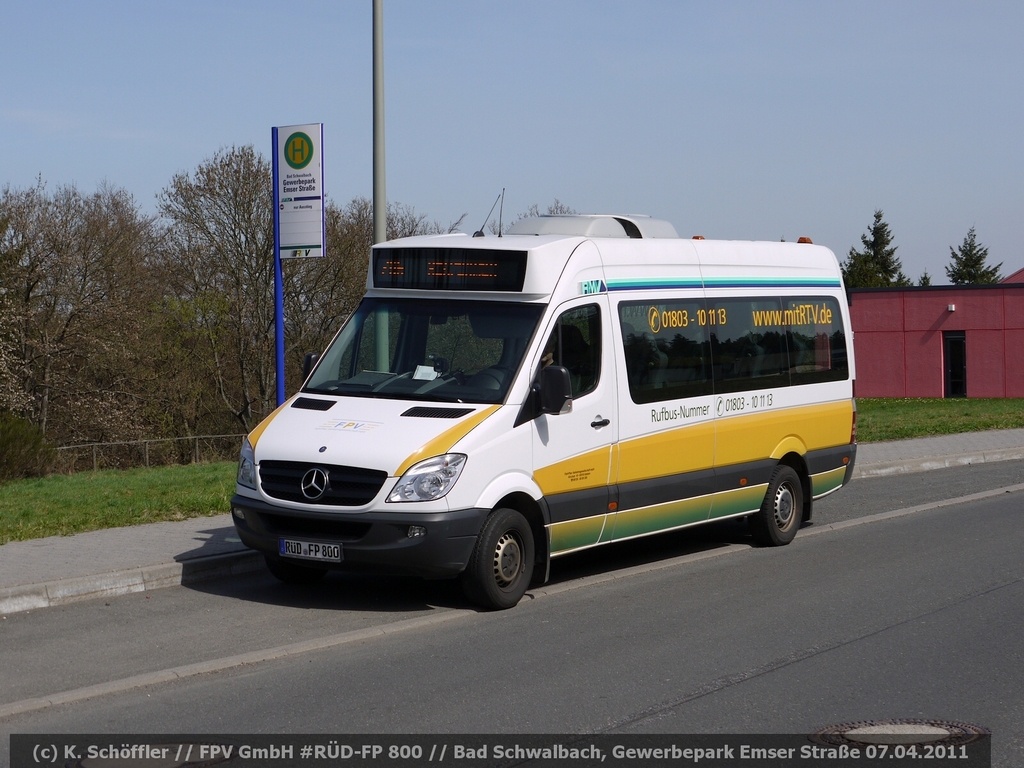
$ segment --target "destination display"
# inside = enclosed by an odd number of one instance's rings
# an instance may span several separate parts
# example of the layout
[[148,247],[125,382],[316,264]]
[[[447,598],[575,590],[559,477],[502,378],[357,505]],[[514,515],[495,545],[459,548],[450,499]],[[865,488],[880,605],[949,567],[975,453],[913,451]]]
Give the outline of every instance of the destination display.
[[527,251],[448,248],[388,248],[374,250],[372,265],[373,287],[428,290],[507,292],[521,292],[524,286],[527,263]]

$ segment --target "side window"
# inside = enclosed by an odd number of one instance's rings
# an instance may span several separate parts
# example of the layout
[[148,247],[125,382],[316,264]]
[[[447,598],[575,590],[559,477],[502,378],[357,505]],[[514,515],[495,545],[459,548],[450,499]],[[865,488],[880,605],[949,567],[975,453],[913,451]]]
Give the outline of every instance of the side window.
[[793,384],[808,384],[826,381],[846,380],[849,376],[847,346],[840,308],[836,299],[828,297],[787,298],[786,305],[788,320],[788,340],[791,358],[791,378]]
[[848,378],[847,348],[840,309],[836,298],[816,296],[748,299],[718,299],[709,301],[709,311],[717,314],[722,321],[712,335],[712,352],[716,393],[817,383]]
[[623,302],[618,308],[628,386],[633,402],[640,404],[711,394],[789,386],[847,379],[849,375],[847,346],[840,307],[835,297],[800,297],[715,298],[650,302]]
[[711,380],[709,334],[715,321],[700,299],[655,302],[623,302],[618,308],[627,379],[632,400],[639,404],[703,395],[711,393]]
[[731,392],[743,390],[789,386],[790,363],[787,342],[786,315],[781,297],[757,299],[709,299],[709,310],[721,319],[712,336],[712,350],[716,392]]
[[569,310],[560,315],[544,349],[542,365],[558,364],[568,368],[574,399],[586,394],[595,388],[599,378],[601,358],[601,322],[599,306],[587,305]]

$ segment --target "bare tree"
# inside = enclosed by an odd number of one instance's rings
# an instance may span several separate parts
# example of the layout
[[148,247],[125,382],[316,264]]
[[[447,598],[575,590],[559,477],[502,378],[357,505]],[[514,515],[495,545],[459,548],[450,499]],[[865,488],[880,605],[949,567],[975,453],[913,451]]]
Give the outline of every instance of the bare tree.
[[[531,218],[544,215],[575,215],[579,213],[578,211],[555,198],[542,213],[538,204],[534,203],[530,205],[526,211],[521,213],[516,216],[512,223],[519,221],[526,218]],[[490,232],[497,234],[499,225],[495,222],[490,225]],[[502,231],[506,231],[512,224],[504,225]]]
[[249,146],[222,150],[191,174],[178,174],[158,197],[160,210],[168,225],[164,261],[169,304],[174,308],[181,336],[197,344],[191,360],[192,376],[207,376],[213,383],[222,409],[231,415],[237,425],[247,429],[254,425],[254,415],[268,412],[275,398],[273,260],[273,225],[270,165]]
[[[270,164],[251,147],[223,149],[192,172],[177,174],[158,197],[160,219],[143,216],[128,193],[106,185],[90,196],[70,186],[49,194],[42,180],[28,190],[3,189],[0,199],[0,406],[36,424],[55,443],[224,433],[249,429],[276,406],[273,215]],[[359,197],[342,207],[327,203],[327,258],[284,261],[287,366],[294,387],[304,351],[322,350],[365,291],[368,258],[373,239],[373,213],[370,201]],[[460,222],[444,227],[397,203],[388,207],[388,239],[454,230]]]
[[5,188],[1,204],[7,219],[4,250],[17,256],[8,259],[4,273],[4,293],[10,314],[6,333],[8,350],[16,359],[16,372],[26,417],[54,441],[120,439],[138,429],[136,367],[139,319],[146,306],[144,259],[152,244],[150,222],[139,213],[130,194],[106,185],[90,196],[83,195],[72,185],[48,195],[41,181],[34,188],[18,192]]
[[[20,366],[16,352],[16,344],[21,323],[20,311],[15,301],[15,270],[23,255],[23,245],[19,244],[10,224],[10,219],[5,206],[0,211],[0,412],[22,413],[27,410],[29,399],[21,384],[19,374]],[[5,202],[8,195],[8,189],[4,193]]]

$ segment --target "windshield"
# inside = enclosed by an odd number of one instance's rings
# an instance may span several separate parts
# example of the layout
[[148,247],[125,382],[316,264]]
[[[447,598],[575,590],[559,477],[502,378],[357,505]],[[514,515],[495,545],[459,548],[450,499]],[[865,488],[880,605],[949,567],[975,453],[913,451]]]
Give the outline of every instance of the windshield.
[[303,391],[354,396],[473,403],[496,403],[503,402],[543,311],[543,306],[517,303],[415,299],[389,299],[365,298],[319,361]]

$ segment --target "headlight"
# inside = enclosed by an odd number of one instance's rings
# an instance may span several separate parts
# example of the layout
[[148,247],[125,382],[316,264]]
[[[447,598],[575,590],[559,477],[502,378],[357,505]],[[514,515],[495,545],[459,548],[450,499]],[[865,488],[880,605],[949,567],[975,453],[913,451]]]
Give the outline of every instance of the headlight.
[[467,457],[462,454],[446,454],[417,463],[403,474],[387,499],[390,502],[410,502],[435,500],[443,497],[453,486],[463,469]]
[[237,475],[237,481],[240,485],[254,489],[256,488],[256,473],[254,459],[254,451],[248,439],[245,439],[241,449]]

